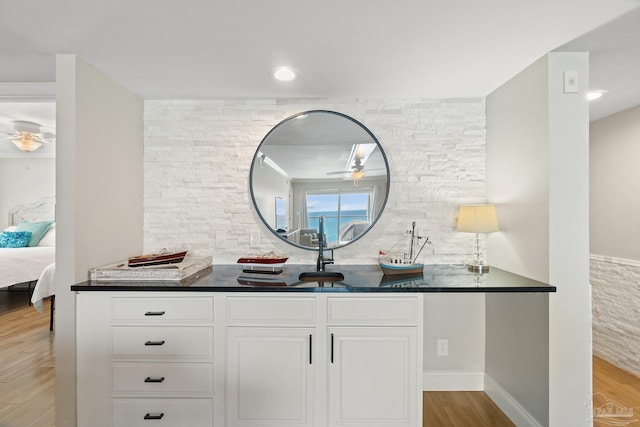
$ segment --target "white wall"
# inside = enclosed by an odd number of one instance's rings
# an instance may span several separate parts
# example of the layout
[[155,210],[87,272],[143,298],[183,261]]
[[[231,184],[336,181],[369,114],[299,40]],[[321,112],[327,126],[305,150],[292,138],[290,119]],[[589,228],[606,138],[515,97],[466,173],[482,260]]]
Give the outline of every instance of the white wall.
[[590,126],[590,201],[591,223],[590,227],[591,239],[590,245],[591,253],[595,254],[640,261],[640,245],[636,239],[629,236],[640,236],[640,198],[638,194],[638,184],[640,180],[640,168],[637,163],[640,158],[640,107],[636,107],[593,122]]
[[[267,221],[271,228],[276,229],[276,220],[275,197],[282,198],[285,202],[286,209],[290,211],[291,205],[290,197],[291,189],[290,181],[271,167],[266,165],[255,167],[253,171],[254,194],[255,202],[259,208],[265,221]],[[291,225],[291,215],[287,214],[287,224]]]
[[489,260],[491,264],[522,275],[544,281],[548,280],[549,259],[548,210],[549,197],[548,128],[547,62],[545,58],[535,63],[487,97],[487,192],[490,202],[495,203],[501,231],[490,235],[488,239]]
[[[486,337],[485,370],[486,374],[485,391],[518,426],[541,425],[548,425],[549,411],[549,294],[505,293],[492,293],[486,295]],[[510,399],[514,399],[525,411],[520,410],[509,405]]]
[[[546,56],[532,65],[487,97],[487,190],[489,202],[495,203],[501,231],[488,237],[488,258],[490,264],[529,277],[547,282],[549,278],[549,174],[547,69],[548,62]],[[523,406],[525,410],[542,425],[547,425],[549,416],[548,363],[548,307],[541,311],[534,299],[519,296],[489,295],[487,299],[487,330],[486,367],[488,394],[500,404],[500,390],[504,390]],[[511,329],[517,325],[523,326],[522,320],[533,323],[519,334]],[[542,336],[536,333],[535,326],[540,325],[547,328]],[[503,411],[513,417],[512,409],[502,407]],[[518,317],[520,310],[528,314],[524,319]],[[528,369],[533,361],[539,369]],[[500,385],[495,391],[491,381]],[[531,355],[532,348],[537,350]]]
[[[549,158],[550,180],[549,191],[549,281],[559,289],[549,300],[550,396],[550,426],[579,425],[591,425],[590,418],[593,414],[584,400],[592,396],[591,293],[589,282],[589,109],[586,97],[589,79],[589,58],[587,53],[551,53],[549,57]],[[581,87],[579,93],[567,94],[563,93],[564,70],[577,70]]]
[[[337,111],[351,116],[369,128],[382,144],[391,168],[391,188],[387,206],[379,222],[364,238],[335,252],[336,264],[376,264],[379,249],[387,249],[398,241],[415,220],[419,229],[426,228],[434,244],[425,250],[424,263],[462,262],[472,259],[475,248],[475,235],[455,232],[454,219],[459,204],[485,201],[485,115],[483,98],[467,99],[422,99],[384,100],[366,99],[308,100],[149,100],[145,102],[145,251],[152,251],[164,247],[187,247],[197,254],[213,256],[213,263],[234,263],[241,255],[266,253],[274,249],[291,257],[289,262],[315,264],[316,253],[292,247],[280,241],[261,224],[251,205],[248,190],[248,173],[255,150],[271,128],[290,115],[307,110],[324,109]],[[429,339],[424,342],[425,368],[429,378],[451,371],[481,372],[484,365],[484,295],[464,296],[427,296],[425,305],[426,333]],[[450,354],[448,358],[436,357],[436,342],[434,338],[449,338]],[[261,234],[261,245],[250,247],[251,233]]]
[[[487,178],[488,200],[499,204],[498,215],[505,231],[489,238],[489,260],[493,264],[520,274],[550,282],[557,287],[557,292],[549,296],[549,426],[590,425],[591,413],[584,400],[591,396],[591,297],[589,285],[588,126],[588,105],[586,99],[588,84],[588,53],[552,53],[539,60],[487,98]],[[567,70],[578,71],[579,93],[564,93],[563,88],[563,73]],[[515,358],[522,347],[516,340],[509,348]],[[528,372],[522,372],[522,380],[514,384],[526,385]],[[513,395],[519,390],[506,390]]]
[[8,212],[15,206],[34,202],[42,197],[55,195],[55,159],[49,158],[18,159],[0,158],[0,231],[8,226]]
[[74,426],[76,421],[75,364],[75,297],[69,288],[70,284],[86,280],[90,268],[124,259],[131,254],[140,254],[142,249],[143,193],[142,165],[143,161],[143,104],[141,100],[94,68],[72,55],[58,55],[56,68],[57,82],[57,154],[56,211],[57,219],[56,266],[56,329],[55,340],[56,362],[56,426]]
[[593,296],[593,351],[595,355],[640,377],[640,324],[636,308],[640,303],[640,247],[635,236],[640,235],[640,200],[637,196],[637,188],[640,181],[640,169],[637,164],[640,156],[640,107],[636,107],[590,123],[590,185],[591,281]]

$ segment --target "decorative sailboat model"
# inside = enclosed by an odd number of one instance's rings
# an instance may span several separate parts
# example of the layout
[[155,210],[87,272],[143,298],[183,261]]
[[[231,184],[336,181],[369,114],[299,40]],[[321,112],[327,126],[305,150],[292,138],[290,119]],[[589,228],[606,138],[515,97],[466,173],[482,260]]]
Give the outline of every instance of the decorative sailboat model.
[[408,252],[404,252],[400,254],[394,254],[392,251],[397,244],[389,250],[388,254],[380,250],[379,257],[379,264],[382,270],[385,275],[422,275],[424,264],[416,261],[424,247],[431,242],[428,237],[417,235],[415,231],[415,220],[410,231],[409,229],[401,241],[408,237],[410,238]]

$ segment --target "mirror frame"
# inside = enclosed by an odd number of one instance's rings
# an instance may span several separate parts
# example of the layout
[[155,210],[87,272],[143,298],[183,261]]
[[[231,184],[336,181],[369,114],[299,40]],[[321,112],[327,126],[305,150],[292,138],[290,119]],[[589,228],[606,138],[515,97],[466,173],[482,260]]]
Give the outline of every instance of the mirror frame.
[[249,173],[249,190],[253,207],[264,225],[276,236],[281,240],[292,246],[311,251],[318,251],[317,248],[301,245],[289,240],[278,233],[277,230],[271,227],[269,222],[259,210],[254,191],[254,183],[253,181],[254,169],[259,162],[258,154],[271,135],[281,127],[301,116],[317,113],[330,114],[346,119],[363,129],[376,144],[381,154],[386,170],[386,189],[384,199],[381,204],[379,212],[373,219],[370,225],[361,233],[356,237],[346,243],[338,245],[327,249],[338,249],[349,245],[355,242],[367,234],[375,225],[385,210],[389,195],[391,180],[390,168],[387,157],[381,144],[374,134],[365,126],[357,120],[345,114],[329,110],[308,110],[290,116],[281,121],[272,128],[263,138],[261,142],[258,146],[253,157]]

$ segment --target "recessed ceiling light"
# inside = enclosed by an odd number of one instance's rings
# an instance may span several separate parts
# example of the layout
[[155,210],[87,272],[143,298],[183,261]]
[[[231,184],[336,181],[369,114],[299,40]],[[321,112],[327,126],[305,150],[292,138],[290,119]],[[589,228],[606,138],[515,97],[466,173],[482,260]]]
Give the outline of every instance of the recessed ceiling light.
[[294,80],[297,76],[297,74],[295,70],[289,67],[286,67],[282,66],[284,67],[279,67],[275,69],[273,73],[273,77],[277,80],[282,81],[290,81]]
[[608,92],[604,90],[594,90],[596,91],[591,91],[587,93],[587,100],[591,101],[594,100],[598,99]]

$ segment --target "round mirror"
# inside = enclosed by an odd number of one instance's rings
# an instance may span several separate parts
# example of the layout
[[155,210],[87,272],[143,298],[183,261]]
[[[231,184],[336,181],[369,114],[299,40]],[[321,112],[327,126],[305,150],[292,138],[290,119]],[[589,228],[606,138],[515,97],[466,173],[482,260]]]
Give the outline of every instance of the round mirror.
[[252,162],[250,174],[250,192],[257,213],[268,228],[281,239],[293,245],[307,249],[318,250],[319,217],[323,217],[325,247],[338,248],[349,244],[361,237],[373,226],[381,214],[387,201],[390,179],[388,162],[380,143],[366,127],[351,117],[333,111],[315,110],[297,114],[286,119],[274,127],[264,138],[258,148]]

